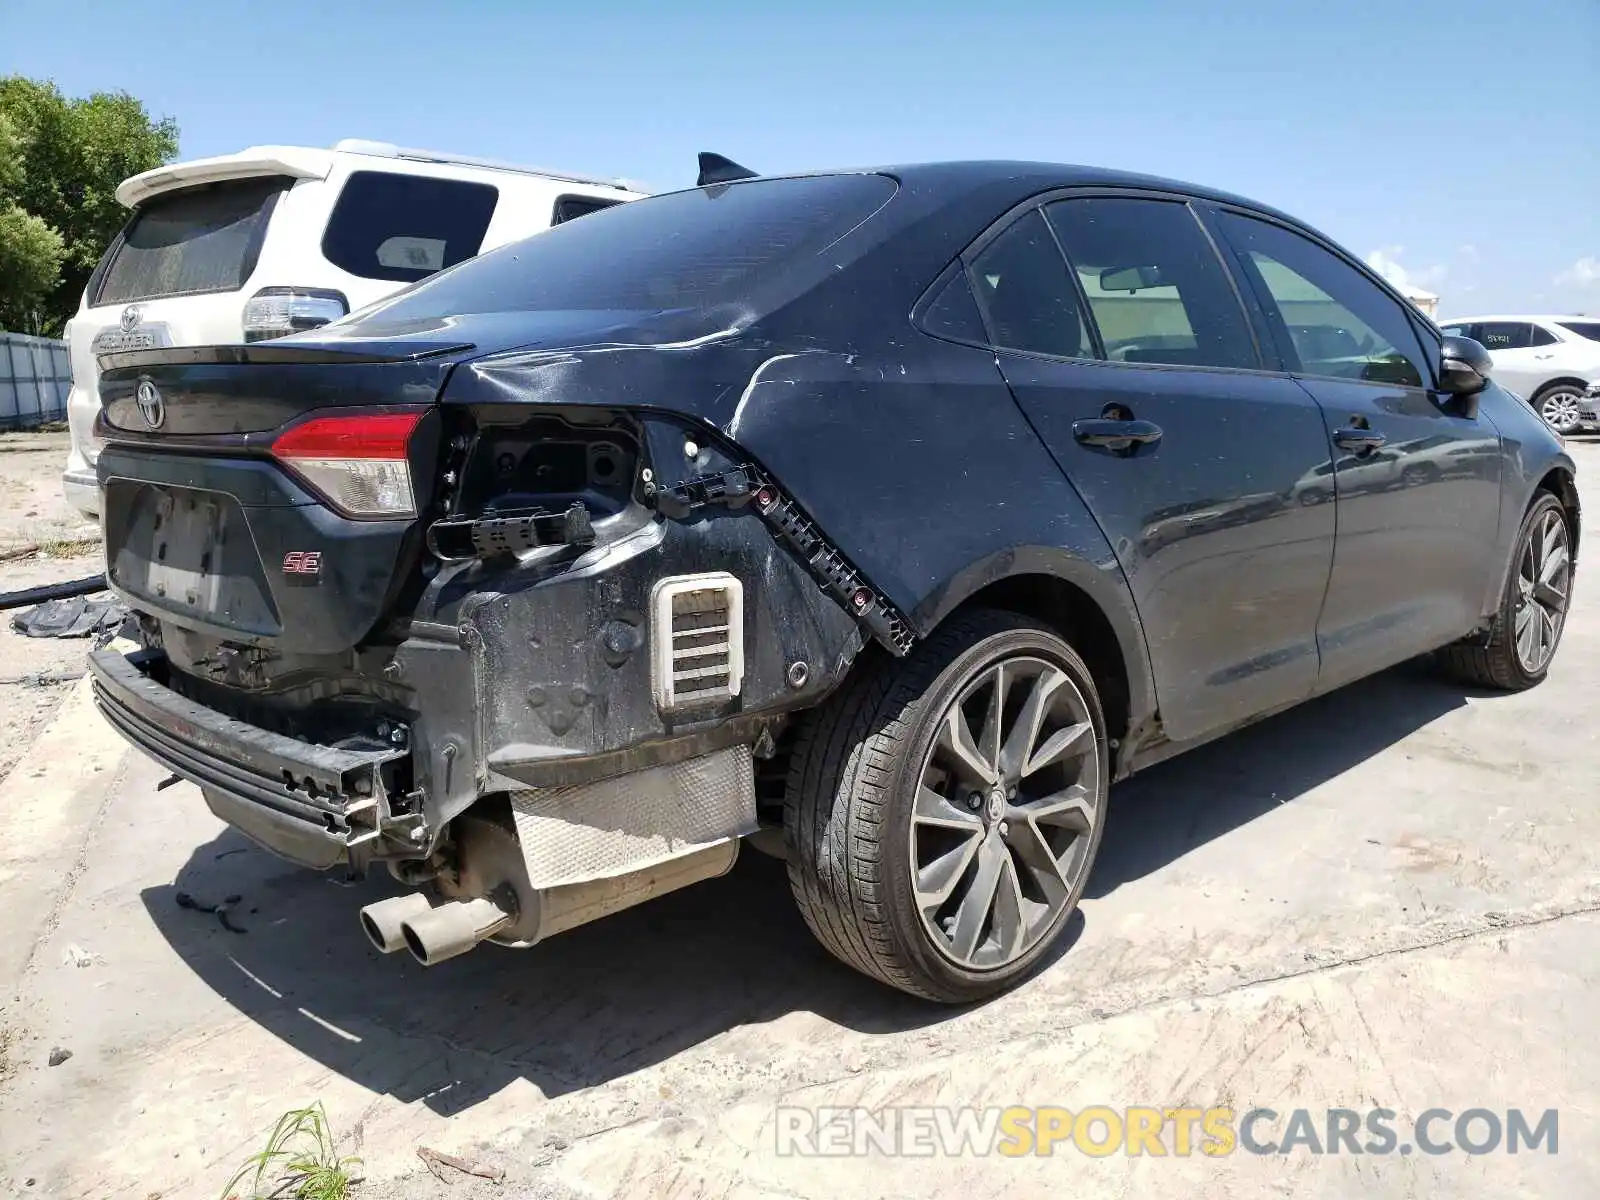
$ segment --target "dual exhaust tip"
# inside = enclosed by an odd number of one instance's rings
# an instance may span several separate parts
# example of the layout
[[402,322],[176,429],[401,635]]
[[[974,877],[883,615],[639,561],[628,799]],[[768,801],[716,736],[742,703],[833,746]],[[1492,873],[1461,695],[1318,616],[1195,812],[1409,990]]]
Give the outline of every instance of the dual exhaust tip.
[[361,909],[360,919],[363,930],[376,948],[385,954],[407,949],[422,965],[430,966],[465,953],[513,921],[516,913],[487,898],[435,901],[423,892],[412,892],[376,902]]

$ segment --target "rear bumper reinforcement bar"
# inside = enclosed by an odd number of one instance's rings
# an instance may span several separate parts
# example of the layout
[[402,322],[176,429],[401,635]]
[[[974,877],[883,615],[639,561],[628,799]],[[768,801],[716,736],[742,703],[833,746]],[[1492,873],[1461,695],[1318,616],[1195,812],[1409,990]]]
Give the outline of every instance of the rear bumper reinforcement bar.
[[159,650],[125,655],[114,650],[99,650],[88,655],[95,700],[108,721],[131,742],[178,775],[207,790],[260,808],[272,825],[297,824],[300,837],[315,830],[328,841],[347,849],[378,837],[388,807],[382,766],[407,757],[405,749],[351,749],[305,743],[231,718],[196,703],[156,681],[146,672],[163,661]]

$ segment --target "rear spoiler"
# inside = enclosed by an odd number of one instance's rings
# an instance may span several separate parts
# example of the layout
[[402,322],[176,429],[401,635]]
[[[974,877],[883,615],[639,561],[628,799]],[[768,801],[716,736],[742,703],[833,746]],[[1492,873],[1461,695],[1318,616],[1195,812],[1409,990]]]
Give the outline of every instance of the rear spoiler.
[[332,152],[299,147],[277,146],[260,146],[234,154],[170,164],[132,176],[121,183],[115,193],[117,200],[130,209],[155,195],[182,187],[262,176],[285,176],[296,179],[322,179],[329,174],[333,161]]
[[696,186],[703,186],[728,183],[740,180],[758,178],[758,173],[723,156],[712,152],[700,152],[698,156],[699,173]]

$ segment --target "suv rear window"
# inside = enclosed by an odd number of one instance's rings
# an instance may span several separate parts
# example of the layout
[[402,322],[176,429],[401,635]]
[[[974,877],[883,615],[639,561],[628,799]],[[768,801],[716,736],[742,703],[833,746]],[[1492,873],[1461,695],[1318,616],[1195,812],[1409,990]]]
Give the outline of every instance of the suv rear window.
[[91,289],[92,304],[116,304],[174,296],[240,290],[254,269],[274,203],[294,181],[274,176],[227,181],[165,193],[143,203],[107,252]]
[[362,278],[414,283],[443,268],[477,255],[498,201],[498,189],[489,184],[374,171],[356,171],[349,176],[333,209],[322,242],[322,253],[331,264]]
[[384,324],[481,312],[591,310],[653,310],[703,307],[743,300],[751,285],[778,277],[786,268],[821,253],[878,210],[896,191],[897,183],[885,175],[858,174],[755,180],[661,195],[621,204],[491,251],[368,311],[367,319]]

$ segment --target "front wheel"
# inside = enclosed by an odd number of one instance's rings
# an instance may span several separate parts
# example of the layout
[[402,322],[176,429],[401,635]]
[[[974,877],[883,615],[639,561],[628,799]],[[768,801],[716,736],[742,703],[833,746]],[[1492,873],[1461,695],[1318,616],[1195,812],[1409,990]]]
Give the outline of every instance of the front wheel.
[[1570,531],[1565,510],[1554,495],[1540,491],[1526,515],[1515,544],[1514,557],[1504,593],[1487,637],[1447,647],[1439,653],[1446,668],[1463,682],[1505,690],[1526,690],[1544,679],[1556,653],[1565,624],[1573,581]]
[[1104,718],[1092,678],[1079,656],[1055,632],[1014,614],[981,609],[955,618],[903,660],[883,658],[863,669],[801,728],[791,760],[785,811],[791,884],[803,916],[822,944],[845,963],[894,987],[929,999],[957,1004],[995,994],[1021,979],[1046,955],[1065,929],[1088,879],[1101,836],[1109,769]]
[[1566,435],[1577,432],[1582,425],[1581,406],[1584,388],[1571,384],[1557,383],[1549,386],[1535,396],[1533,403],[1535,409],[1551,428],[1559,434]]

